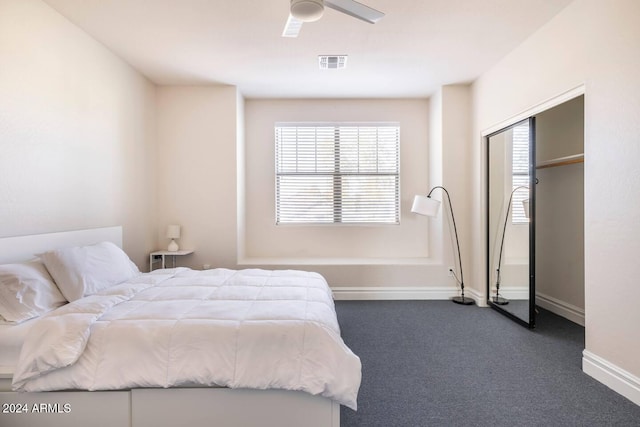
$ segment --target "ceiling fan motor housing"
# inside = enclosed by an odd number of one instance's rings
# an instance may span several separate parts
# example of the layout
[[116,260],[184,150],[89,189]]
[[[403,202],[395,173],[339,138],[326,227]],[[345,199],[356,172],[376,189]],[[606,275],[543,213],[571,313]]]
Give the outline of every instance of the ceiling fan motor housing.
[[316,21],[321,18],[324,8],[323,0],[291,0],[290,11],[291,15],[295,18],[301,21],[306,22],[311,22]]

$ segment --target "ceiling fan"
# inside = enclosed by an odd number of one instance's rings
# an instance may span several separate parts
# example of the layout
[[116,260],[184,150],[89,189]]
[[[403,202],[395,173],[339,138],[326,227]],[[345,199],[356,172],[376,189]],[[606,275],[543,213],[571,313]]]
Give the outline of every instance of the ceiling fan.
[[353,0],[290,0],[290,13],[282,35],[284,37],[297,37],[304,22],[311,22],[316,21],[322,17],[325,6],[369,23],[374,24],[384,17],[385,14]]

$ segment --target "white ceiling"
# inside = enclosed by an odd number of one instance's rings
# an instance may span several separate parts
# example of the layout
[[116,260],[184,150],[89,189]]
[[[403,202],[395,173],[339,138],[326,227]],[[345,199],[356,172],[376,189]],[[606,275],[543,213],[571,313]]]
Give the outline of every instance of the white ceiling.
[[[367,5],[387,14],[374,26],[327,8],[320,21],[304,24],[299,38],[282,38],[281,34],[288,15],[289,0],[44,0],[48,4],[102,43],[154,82],[161,85],[224,84],[237,86],[246,98],[318,98],[427,97],[444,84],[469,83],[502,58],[569,4],[572,0],[361,0]],[[318,70],[317,55],[348,54],[348,68],[344,70]]]

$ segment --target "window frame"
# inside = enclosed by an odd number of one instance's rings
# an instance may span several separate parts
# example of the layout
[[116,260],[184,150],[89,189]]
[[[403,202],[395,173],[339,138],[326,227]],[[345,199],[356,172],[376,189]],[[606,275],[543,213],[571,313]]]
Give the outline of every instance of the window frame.
[[[400,194],[400,122],[276,122],[274,126],[275,166],[275,225],[280,226],[296,225],[319,226],[344,226],[361,225],[376,226],[399,225],[401,215]],[[282,218],[281,187],[282,178],[287,176],[314,177],[331,177],[331,198],[332,214],[323,213],[327,219],[304,218],[304,214],[298,219]],[[299,162],[295,162],[296,172],[286,172],[282,170],[282,155],[280,151],[282,142],[280,134],[284,130],[314,129],[314,148],[316,168],[313,172],[298,172]],[[386,181],[386,191],[393,187],[393,196],[386,198],[386,202],[394,207],[378,209],[372,202],[376,201],[384,203],[384,199],[378,200],[371,198],[368,213],[374,215],[374,219],[366,219],[367,212],[359,212],[361,206],[366,206],[367,200],[362,205],[360,200],[351,200],[349,196],[366,194],[345,191],[349,181],[356,186],[359,177],[370,178],[369,184],[377,178]],[[376,170],[360,171],[360,142],[361,128],[369,132],[375,128],[375,160]],[[331,164],[330,170],[317,171],[319,151],[319,128],[324,132],[332,128],[333,140],[332,154],[328,163],[325,158],[324,168]],[[341,135],[356,131],[357,135],[356,152],[357,171],[349,171],[346,151],[354,150],[353,141]],[[383,130],[393,134],[391,154],[383,160],[379,155],[385,151],[379,147],[386,141],[381,135]],[[380,165],[383,161],[386,169],[392,164],[393,171],[381,171]],[[299,138],[296,132],[295,143],[296,151],[299,147]],[[354,220],[344,218],[353,215],[361,217]],[[383,219],[375,219],[376,214],[382,215]],[[386,212],[393,212],[385,220]],[[388,181],[382,177],[392,177]],[[371,167],[370,162],[364,166]],[[366,140],[370,145],[372,140]],[[389,219],[392,215],[394,220]]]

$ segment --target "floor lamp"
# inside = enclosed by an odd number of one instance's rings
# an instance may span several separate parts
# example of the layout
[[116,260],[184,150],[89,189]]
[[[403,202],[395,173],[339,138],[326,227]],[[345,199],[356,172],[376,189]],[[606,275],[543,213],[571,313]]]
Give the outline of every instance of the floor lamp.
[[411,210],[414,213],[431,217],[436,217],[440,205],[440,201],[432,199],[431,195],[435,189],[441,189],[446,193],[452,218],[455,236],[459,264],[460,278],[461,296],[456,296],[451,299],[454,303],[466,305],[470,305],[474,304],[474,300],[464,296],[464,285],[462,265],[459,242],[456,224],[453,210],[449,193],[443,186],[436,186],[431,189],[427,196],[417,195],[415,196]]
[[[514,193],[520,189],[529,189],[529,187],[523,186],[519,186],[512,190],[508,204],[502,234],[499,256],[497,269],[496,280],[496,291],[495,295],[492,299],[492,303],[500,305],[506,305],[509,303],[508,299],[501,297],[499,293],[500,288],[501,272],[501,262],[507,225],[512,203]],[[525,214],[527,218],[529,217],[528,210],[528,199],[522,201]]]

